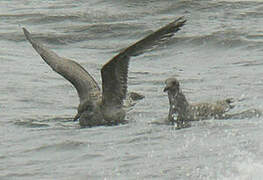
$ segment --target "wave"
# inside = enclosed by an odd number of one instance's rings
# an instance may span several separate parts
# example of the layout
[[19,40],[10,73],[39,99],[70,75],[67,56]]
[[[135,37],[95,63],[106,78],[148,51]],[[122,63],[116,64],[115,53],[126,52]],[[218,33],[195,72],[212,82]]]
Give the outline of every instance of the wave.
[[66,141],[58,143],[51,144],[45,145],[43,145],[39,147],[32,149],[24,151],[27,152],[33,152],[33,151],[37,152],[58,151],[63,151],[70,150],[70,151],[78,148],[84,146],[89,145],[89,143],[87,143],[76,141],[66,140]]
[[44,123],[40,123],[29,121],[18,121],[14,123],[15,125],[20,126],[31,128],[38,128],[49,127],[49,125]]
[[191,36],[191,34],[189,35],[185,35],[182,37],[177,37],[172,40],[167,43],[169,44],[184,45],[191,46],[203,46],[211,48],[234,48],[243,47],[247,48],[258,47],[263,46],[263,33],[261,34],[250,34],[242,32],[234,31],[229,31],[225,30],[227,31],[219,31],[213,32],[210,34],[197,35]]

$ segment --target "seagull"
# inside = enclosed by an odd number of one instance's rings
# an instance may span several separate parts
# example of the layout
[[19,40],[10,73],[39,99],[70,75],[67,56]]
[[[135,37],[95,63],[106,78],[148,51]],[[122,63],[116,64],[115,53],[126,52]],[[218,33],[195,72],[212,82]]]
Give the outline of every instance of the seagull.
[[220,119],[227,119],[231,118],[231,116],[226,114],[224,114],[234,107],[234,106],[230,104],[233,103],[233,99],[231,98],[226,99],[217,101],[214,103],[207,103],[189,104],[187,100],[180,87],[179,81],[175,78],[171,77],[173,78],[170,78],[166,79],[165,84],[166,85],[163,91],[167,92],[170,106],[168,117],[168,123],[173,124],[177,123],[176,124],[178,129],[185,127],[189,127],[190,125],[189,121],[195,121],[207,119],[211,118]]
[[102,86],[102,91],[95,80],[81,65],[74,61],[60,56],[37,41],[32,36],[26,28],[22,28],[26,38],[41,57],[52,69],[66,79],[76,88],[79,98],[79,103],[77,115],[75,116],[74,120],[79,120],[80,127],[85,127],[116,125],[126,122],[125,117],[126,113],[123,107],[123,102],[127,94],[127,82],[129,61],[132,56],[138,56],[171,38],[185,23],[186,19],[183,17],[179,17],[172,22],[166,25],[125,49],[115,56],[105,64],[103,66],[101,70]]

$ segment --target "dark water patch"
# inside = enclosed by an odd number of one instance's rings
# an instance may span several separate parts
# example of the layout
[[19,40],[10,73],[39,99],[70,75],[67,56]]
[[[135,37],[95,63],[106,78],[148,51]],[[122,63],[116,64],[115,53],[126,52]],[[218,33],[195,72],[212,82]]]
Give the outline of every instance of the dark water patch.
[[197,9],[201,7],[199,1],[176,1],[166,0],[160,1],[156,0],[142,1],[135,0],[137,1],[126,1],[128,0],[121,1],[117,0],[119,1],[115,1],[112,3],[119,3],[117,4],[127,8],[143,9],[145,10],[145,14],[151,14],[149,15],[156,14],[174,14],[174,12],[179,13],[185,13],[189,12],[186,10],[190,10],[193,9],[193,10]]
[[43,9],[52,9],[50,10],[56,9],[54,10],[63,9],[61,10],[76,8],[80,6],[76,3],[77,4],[61,4],[51,5],[46,7],[40,8]]
[[47,121],[50,122],[51,120],[51,122],[55,121],[62,122],[73,122],[73,119],[75,118],[71,117],[57,117],[53,118],[48,118],[43,120],[43,121]]
[[[244,1],[240,0],[242,1],[236,0],[238,1],[232,0],[233,1],[229,0],[225,0],[227,1],[221,0],[223,1],[208,1],[211,6],[220,7],[218,8],[223,9],[228,8],[230,10],[234,10],[238,9],[237,10],[245,8],[246,10],[249,7],[255,7],[261,4],[260,2],[256,1],[249,1],[251,0]],[[204,4],[203,4],[205,7],[205,3],[208,3],[204,1]]]
[[[70,41],[70,39],[81,39],[80,37],[72,38],[72,36],[68,35],[61,35],[61,36],[53,34],[48,33],[44,34],[42,33],[38,33],[34,31],[31,31],[28,27],[28,29],[32,34],[34,38],[35,39],[45,44],[63,45],[67,45],[67,41]],[[6,40],[10,41],[19,42],[27,41],[23,33],[22,32],[22,26],[21,28],[21,32],[12,32],[0,33],[0,37],[2,40]]]
[[22,36],[22,29],[20,34],[20,31],[19,33],[15,32],[12,32],[0,33],[0,39],[3,40],[11,41],[16,42],[20,42],[25,41],[25,38],[23,34]]
[[[141,32],[145,27],[144,25],[140,24],[117,23],[99,23],[97,24],[93,24],[82,26],[74,27],[69,27],[67,28],[65,33],[73,34],[74,37],[80,35],[82,39],[82,41],[90,40],[94,40],[98,41],[101,40],[105,41],[107,39],[111,39],[115,40],[120,39],[120,36],[123,42],[127,39],[131,39],[131,36],[136,39],[136,37],[140,34],[139,38],[140,37],[142,36],[142,32]],[[141,33],[136,34],[136,32],[140,30],[140,32]],[[114,52],[112,53],[117,53],[121,50],[118,50],[118,52]],[[72,41],[75,42],[77,42],[76,41]],[[121,41],[120,44],[122,44]]]
[[248,61],[250,60],[245,60],[243,61],[232,63],[234,65],[242,66],[246,67],[255,66],[263,65],[263,62],[258,60]]
[[[79,39],[82,37],[76,37],[74,38],[70,35],[59,35],[55,33],[39,33],[29,30],[32,34],[34,39],[35,39],[42,43],[46,44],[46,46],[50,46],[50,44],[57,45],[67,45],[69,41],[70,42],[73,39]],[[25,40],[26,42],[26,39]]]
[[[130,71],[129,74],[133,75],[131,74],[138,75],[147,75],[151,73],[146,71],[145,72],[141,71]],[[133,79],[132,77],[131,79]],[[135,78],[135,77],[134,76],[134,78]]]
[[9,156],[0,155],[0,159],[4,159],[8,157]]
[[37,173],[21,173],[23,172],[19,173],[15,173],[15,172],[13,173],[8,173],[7,175],[3,176],[0,175],[1,180],[5,180],[16,179],[20,179],[27,178],[25,179],[33,177],[37,175]]
[[[112,37],[112,34],[108,32],[106,33],[92,32],[76,33],[56,34],[58,33],[47,33],[43,34],[43,33],[40,34],[36,32],[28,30],[33,34],[33,38],[45,44],[51,45],[67,45],[73,43],[74,43],[91,40],[104,40]],[[16,41],[21,41],[25,40],[24,36],[13,34],[8,33],[10,34],[5,33],[7,34],[0,34],[0,37],[7,40]]]
[[248,11],[250,12],[243,12],[239,14],[241,15],[237,18],[240,18],[240,21],[242,18],[242,20],[246,19],[257,18],[263,18],[263,12],[257,11],[259,12],[252,11]]
[[251,41],[259,42],[263,42],[263,32],[257,32],[262,34],[251,34],[246,36],[247,39]]
[[[42,117],[36,118],[38,117],[30,118],[26,118],[26,120],[16,120],[14,123],[15,125],[28,128],[34,128],[39,129],[37,128],[43,129],[41,128],[47,129],[51,128],[64,129],[74,128],[78,128],[80,127],[75,125],[77,124],[73,122],[73,116],[71,117],[56,117],[48,118]],[[24,117],[23,119],[25,119]]]
[[35,25],[42,24],[40,25],[47,24],[56,23],[60,23],[75,22],[80,20],[80,17],[73,15],[51,15],[39,14],[38,16],[34,16],[28,17],[28,18],[24,20],[20,20],[18,23],[22,24],[31,25]]
[[128,162],[140,159],[143,158],[139,155],[135,155],[127,153],[126,155],[125,153],[125,157],[124,155],[121,160],[125,162]]
[[45,99],[44,100],[44,96],[42,96],[42,98],[37,97],[33,98],[21,98],[17,100],[19,102],[31,104],[36,105],[36,104],[40,106],[39,107],[27,107],[29,106],[21,107],[22,108],[29,108],[36,109],[40,107],[41,106],[45,106],[46,107],[54,104],[53,103],[51,100]]
[[103,155],[98,153],[97,154],[93,154],[90,153],[86,154],[85,154],[80,157],[79,156],[79,160],[88,159],[94,159],[103,157]]
[[16,23],[18,20],[34,17],[42,17],[45,15],[38,13],[23,13],[21,14],[0,14],[0,19],[1,17],[2,21],[6,21],[5,20],[9,22],[15,21]]
[[[159,10],[159,13],[164,14],[174,14],[175,11],[177,16],[178,16],[178,14],[184,15],[189,14],[195,10],[197,10],[203,7],[201,3],[203,2],[199,1],[181,1],[173,2],[169,0],[166,7],[161,10]],[[207,1],[206,3],[208,4]]]
[[146,29],[146,26],[142,24],[137,24],[125,22],[109,22],[107,23],[91,23],[87,25],[75,25],[64,28],[55,28],[58,30],[63,30],[65,34],[66,33],[82,33],[84,32],[94,34],[94,36],[101,36],[101,34],[105,34],[109,33],[116,34],[116,37],[121,35],[122,34],[117,34],[122,32],[126,34],[131,34],[129,33],[134,31],[132,30],[145,29]]
[[184,77],[184,79],[180,78],[180,81],[183,83],[201,83],[205,81],[203,77],[202,79],[201,77],[199,78],[189,78],[185,79]]
[[187,45],[204,46],[212,48],[225,48],[229,49],[230,48],[234,48],[238,47],[247,46],[248,42],[242,38],[242,37],[246,35],[235,31],[230,30],[228,31],[223,31],[213,32],[212,34],[204,35],[200,36],[188,37],[181,38],[181,42]]
[[148,139],[149,141],[149,137],[145,136],[139,136],[141,137],[137,137],[127,140],[127,142],[125,143],[130,144],[141,144],[141,143],[145,144],[146,143],[147,145],[146,141],[147,142]]
[[252,44],[253,43],[249,44],[245,47],[242,49],[249,51],[255,51],[256,50],[258,52],[263,52],[263,48],[262,43],[254,43]]
[[47,122],[73,122],[73,117],[42,117],[42,120],[37,119],[33,118],[32,121]]
[[[199,4],[201,4],[201,7],[196,9],[197,8],[193,8],[196,10],[209,13],[213,13],[217,15],[217,16],[219,15],[214,12],[217,12],[221,15],[225,15],[224,17],[227,19],[233,15],[240,11],[244,12],[248,7],[258,6],[259,4],[258,2],[254,1],[203,1]],[[222,12],[223,9],[223,14]]]
[[[162,88],[164,85],[164,83],[165,79],[155,80],[149,79],[151,80],[147,80],[146,84],[151,85],[158,86],[156,85],[161,85]],[[168,77],[167,76],[167,78],[168,78]]]
[[[149,7],[149,6],[157,3],[161,1],[157,0],[135,0],[131,1],[127,0],[113,0],[113,1],[111,0],[112,3],[121,4],[124,8],[125,6],[130,7],[134,7],[136,8],[141,7],[145,7],[145,8]],[[171,0],[164,0],[161,2],[166,3],[164,2],[168,2]]]
[[83,147],[89,145],[89,142],[88,144],[83,142],[67,140],[65,141],[60,143],[56,143],[48,145],[43,145],[40,147],[34,149],[28,150],[26,151],[29,152],[43,152],[45,153],[51,151],[51,152],[60,151],[70,151],[78,149]]
[[[143,56],[148,57],[152,57],[156,58],[156,53],[157,51],[160,55],[160,51],[164,50],[166,51],[170,51],[169,49],[176,51],[179,47],[200,47],[219,48],[227,48],[227,49],[231,48],[231,49],[239,47],[246,47],[250,44],[252,45],[253,41],[252,40],[250,41],[244,38],[243,38],[246,34],[237,33],[231,32],[219,31],[221,32],[214,32],[211,34],[190,36],[186,35],[180,36],[181,35],[176,36],[162,45],[161,43],[158,47],[149,50],[149,52],[153,52],[153,54],[149,53],[147,53]],[[113,50],[112,53],[116,53],[120,52],[120,50]],[[258,43],[257,47],[259,44],[263,44],[263,42],[258,42]]]
[[40,123],[29,121],[18,121],[14,123],[15,125],[20,126],[21,126],[29,128],[45,128],[50,126],[48,124]]
[[4,21],[8,21],[8,22],[16,25],[20,24],[27,25],[32,25],[43,24],[56,23],[70,21],[79,21],[77,20],[81,18],[77,15],[52,15],[48,14],[36,13],[29,14],[25,13],[26,14],[0,14],[0,18]]

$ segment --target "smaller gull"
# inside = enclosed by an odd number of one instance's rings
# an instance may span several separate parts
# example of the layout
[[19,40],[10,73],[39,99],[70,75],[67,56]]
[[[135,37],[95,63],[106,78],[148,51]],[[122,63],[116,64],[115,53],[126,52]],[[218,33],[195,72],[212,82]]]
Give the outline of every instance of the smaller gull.
[[170,106],[168,118],[168,123],[171,124],[175,124],[176,122],[177,128],[189,127],[190,125],[189,121],[197,121],[201,120],[214,118],[215,119],[227,119],[231,117],[225,114],[227,112],[234,107],[234,106],[230,104],[234,102],[232,98],[230,98],[223,100],[216,101],[215,103],[207,103],[189,104],[185,96],[180,88],[180,86],[179,81],[175,78],[168,78],[165,82],[165,87],[163,91],[168,93],[168,97]]

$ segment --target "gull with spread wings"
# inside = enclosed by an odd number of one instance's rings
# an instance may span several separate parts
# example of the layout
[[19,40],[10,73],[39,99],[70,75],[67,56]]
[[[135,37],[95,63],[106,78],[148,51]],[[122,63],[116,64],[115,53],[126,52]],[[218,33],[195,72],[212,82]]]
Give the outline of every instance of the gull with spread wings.
[[182,16],[172,22],[125,49],[106,63],[101,69],[102,85],[102,91],[95,80],[93,78],[84,68],[74,61],[69,59],[58,56],[55,52],[51,51],[36,40],[32,38],[31,34],[24,28],[22,28],[27,39],[32,45],[33,47],[46,63],[56,72],[72,83],[76,89],[79,97],[80,103],[78,107],[78,112],[74,119],[75,120],[79,119],[80,126],[85,127],[89,127],[101,125],[115,125],[125,122],[125,111],[123,108],[123,102],[126,97],[127,91],[127,81],[129,61],[130,57],[139,55],[161,43],[173,36],[185,23],[186,21]]

